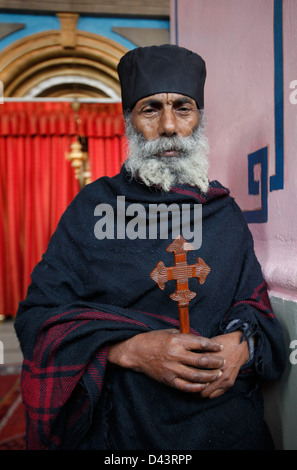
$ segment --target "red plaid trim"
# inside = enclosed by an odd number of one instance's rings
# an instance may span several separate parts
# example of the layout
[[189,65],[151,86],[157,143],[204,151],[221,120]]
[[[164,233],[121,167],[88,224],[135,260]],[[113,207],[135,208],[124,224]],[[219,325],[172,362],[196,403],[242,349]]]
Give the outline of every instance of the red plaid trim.
[[275,318],[275,316],[272,310],[271,304],[269,299],[265,281],[263,281],[255,290],[253,294],[252,295],[250,300],[245,300],[237,302],[234,306],[235,307],[242,304],[246,304],[251,306],[259,310],[262,315],[269,318]]

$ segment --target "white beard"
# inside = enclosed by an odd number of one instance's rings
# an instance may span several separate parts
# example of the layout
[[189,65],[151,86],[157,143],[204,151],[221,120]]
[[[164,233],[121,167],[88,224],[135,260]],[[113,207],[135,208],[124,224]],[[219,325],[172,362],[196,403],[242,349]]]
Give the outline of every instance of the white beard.
[[[209,162],[207,156],[209,149],[208,139],[204,134],[203,116],[201,112],[199,127],[188,137],[163,137],[153,140],[146,140],[142,134],[136,132],[131,122],[131,114],[125,116],[126,128],[126,135],[128,139],[128,157],[125,163],[125,167],[132,177],[138,177],[148,186],[157,185],[167,192],[176,184],[187,184],[198,187],[202,193],[207,193],[209,184],[208,177]],[[179,156],[164,157],[160,156],[165,150],[179,150]]]

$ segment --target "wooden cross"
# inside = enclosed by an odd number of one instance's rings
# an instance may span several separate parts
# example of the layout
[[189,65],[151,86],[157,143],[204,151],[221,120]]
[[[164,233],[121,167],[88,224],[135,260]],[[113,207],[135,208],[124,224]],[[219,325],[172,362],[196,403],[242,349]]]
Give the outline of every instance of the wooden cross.
[[187,265],[187,251],[190,251],[194,249],[192,245],[185,241],[183,237],[179,235],[167,248],[167,252],[174,252],[175,264],[173,267],[166,267],[162,261],[158,262],[156,268],[151,272],[150,276],[158,285],[161,290],[164,290],[165,284],[168,280],[176,280],[176,289],[174,293],[170,295],[171,299],[178,302],[180,329],[182,333],[190,333],[189,316],[189,303],[196,295],[196,293],[189,290],[188,283],[188,279],[197,277],[199,284],[203,284],[210,271],[209,266],[199,257],[194,265]]

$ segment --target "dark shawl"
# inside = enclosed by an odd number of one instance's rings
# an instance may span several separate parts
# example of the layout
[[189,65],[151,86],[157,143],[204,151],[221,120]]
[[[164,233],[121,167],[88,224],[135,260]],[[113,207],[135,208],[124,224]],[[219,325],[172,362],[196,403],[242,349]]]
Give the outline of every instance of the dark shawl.
[[[169,449],[234,448],[234,442],[250,432],[260,442],[257,432],[257,418],[262,412],[257,386],[259,381],[279,378],[284,366],[285,354],[281,328],[271,309],[265,285],[258,262],[254,254],[252,237],[240,210],[225,188],[213,181],[206,196],[191,186],[177,186],[165,195],[157,188],[150,189],[137,181],[129,179],[123,167],[120,174],[112,178],[104,177],[85,187],[76,197],[65,212],[40,263],[34,269],[27,297],[20,305],[15,324],[24,357],[22,376],[22,392],[26,410],[28,449],[120,448],[135,449]],[[142,374],[106,365],[109,344],[126,339],[138,333],[163,328],[178,328],[177,304],[168,297],[175,289],[175,281],[167,282],[163,292],[149,276],[160,260],[167,266],[173,266],[173,254],[165,251],[171,240],[136,239],[132,240],[98,240],[94,234],[94,226],[98,218],[93,215],[97,204],[106,203],[116,207],[117,195],[125,195],[126,205],[137,202],[146,206],[150,203],[201,203],[203,207],[203,243],[199,250],[187,253],[188,263],[194,264],[199,255],[212,269],[203,285],[199,285],[196,278],[189,281],[189,289],[197,293],[190,305],[190,323],[194,334],[211,337],[240,328],[249,340],[252,334],[256,339],[256,350],[251,352],[251,360],[244,366],[231,390],[214,400],[203,399],[196,395],[183,393],[155,382]],[[251,396],[254,401],[250,411]]]

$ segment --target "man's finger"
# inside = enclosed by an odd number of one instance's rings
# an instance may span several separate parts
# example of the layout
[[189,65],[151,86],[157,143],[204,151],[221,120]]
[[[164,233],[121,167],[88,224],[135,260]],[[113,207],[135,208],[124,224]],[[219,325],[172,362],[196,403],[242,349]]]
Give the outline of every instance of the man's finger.
[[196,383],[201,383],[203,384],[212,382],[219,378],[222,374],[223,373],[219,370],[198,369],[190,367],[185,367],[182,374],[181,373],[181,378],[188,381]]
[[219,341],[212,339],[209,338],[192,335],[184,335],[182,336],[186,336],[185,341],[186,341],[188,345],[187,349],[195,350],[199,351],[218,352],[223,350],[223,346]]
[[202,353],[196,353],[191,362],[191,365],[198,368],[199,369],[221,369],[225,364],[225,360],[223,357],[214,355],[209,355]]

